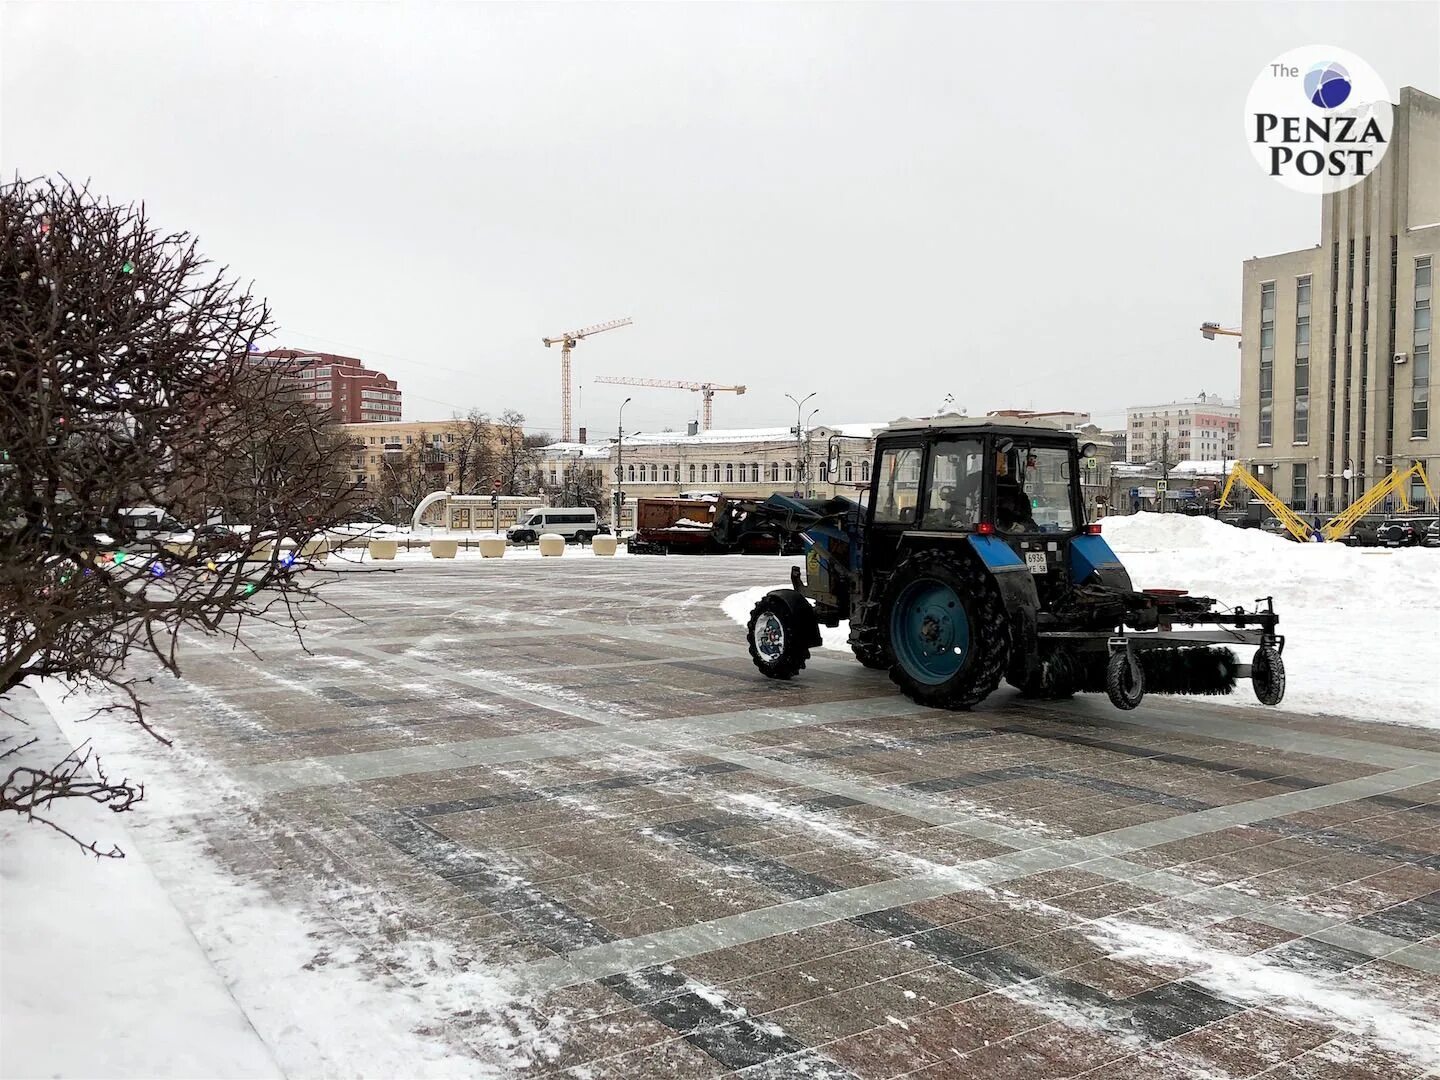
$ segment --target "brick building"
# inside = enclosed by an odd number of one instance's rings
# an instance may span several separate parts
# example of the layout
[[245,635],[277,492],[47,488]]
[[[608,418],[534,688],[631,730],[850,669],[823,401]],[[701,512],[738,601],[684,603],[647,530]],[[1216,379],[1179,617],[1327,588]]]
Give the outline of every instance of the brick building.
[[302,398],[331,409],[337,422],[345,424],[400,421],[402,396],[396,382],[380,372],[368,368],[359,359],[328,353],[318,353],[282,348],[254,354],[255,362],[280,370],[295,384]]

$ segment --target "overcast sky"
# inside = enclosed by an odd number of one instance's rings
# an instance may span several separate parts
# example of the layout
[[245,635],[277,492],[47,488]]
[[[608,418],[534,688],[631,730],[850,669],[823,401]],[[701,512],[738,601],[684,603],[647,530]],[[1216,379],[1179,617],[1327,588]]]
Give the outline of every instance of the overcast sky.
[[271,301],[281,330],[273,343],[352,353],[400,380],[408,420],[515,406],[539,429],[559,429],[558,355],[540,337],[628,315],[635,325],[584,341],[575,352],[579,423],[608,434],[625,395],[627,428],[681,427],[699,408],[696,394],[591,384],[597,374],[745,383],[747,395],[716,398],[717,427],[794,423],[785,394],[817,391],[818,423],[933,413],[947,393],[973,413],[999,407],[1078,408],[1111,419],[1126,405],[1238,389],[1238,349],[1199,338],[1199,321],[1239,322],[1241,259],[1316,243],[1319,202],[1264,178],[1244,143],[1240,111],[1259,68],[1279,52],[1315,42],[1343,46],[1370,61],[1389,83],[1440,92],[1440,4],[482,5],[7,3],[0,10],[0,166],[6,175],[66,172],[118,200],[144,199],[164,226],[188,229]]

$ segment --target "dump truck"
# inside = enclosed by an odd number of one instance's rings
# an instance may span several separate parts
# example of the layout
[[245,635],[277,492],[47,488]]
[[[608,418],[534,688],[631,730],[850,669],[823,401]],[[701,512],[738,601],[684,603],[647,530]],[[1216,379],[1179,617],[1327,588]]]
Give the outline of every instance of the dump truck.
[[[720,545],[741,544],[752,531],[800,540],[805,567],[792,566],[790,586],[770,591],[755,604],[747,624],[748,649],[756,667],[769,678],[793,679],[821,643],[820,628],[848,621],[850,649],[865,666],[883,669],[908,697],[922,704],[949,709],[971,709],[1006,681],[1030,698],[1064,698],[1076,693],[1105,692],[1116,708],[1133,710],[1147,694],[1227,694],[1246,677],[1261,704],[1276,705],[1285,693],[1284,646],[1272,597],[1232,610],[1178,588],[1135,589],[1123,564],[1086,514],[1078,477],[1094,446],[1052,427],[957,417],[899,421],[878,433],[867,499],[802,499],[776,494],[764,500],[729,500],[717,509],[713,528]],[[1243,663],[1235,649],[1251,653]]]
[[[782,549],[782,541],[774,530],[747,530],[734,542],[722,541],[715,532],[712,524],[730,500],[722,495],[712,498],[640,498],[636,504],[636,528],[627,546],[631,554],[779,554]],[[800,548],[798,539],[792,541],[789,551],[798,553]]]

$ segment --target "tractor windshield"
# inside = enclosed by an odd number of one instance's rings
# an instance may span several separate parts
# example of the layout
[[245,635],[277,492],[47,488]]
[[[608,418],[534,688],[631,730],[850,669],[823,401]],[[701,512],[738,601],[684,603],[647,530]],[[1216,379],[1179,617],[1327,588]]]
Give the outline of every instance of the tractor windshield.
[[1070,448],[1055,446],[1023,446],[1013,444],[996,450],[996,527],[1006,533],[1067,532],[1074,530],[1074,513],[1071,499]]

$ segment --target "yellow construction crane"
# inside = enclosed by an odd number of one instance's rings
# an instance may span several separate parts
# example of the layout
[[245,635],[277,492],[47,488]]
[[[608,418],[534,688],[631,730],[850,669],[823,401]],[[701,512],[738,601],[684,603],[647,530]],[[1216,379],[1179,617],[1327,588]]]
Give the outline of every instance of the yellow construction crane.
[[[1206,321],[1201,323],[1200,331],[1206,340],[1213,340],[1218,336],[1232,336],[1238,339],[1242,336],[1241,330],[1237,328],[1229,328],[1223,327],[1217,322]],[[1238,340],[1237,346],[1241,344]]]
[[1419,479],[1432,505],[1436,500],[1436,495],[1430,484],[1422,464],[1416,462],[1404,470],[1397,467],[1382,480],[1353,502],[1342,512],[1323,526],[1320,532],[1326,541],[1338,540],[1348,535],[1352,526],[1390,495],[1398,496],[1402,511],[1412,510],[1406,489],[1410,480]]
[[[1398,496],[1402,511],[1412,510],[1406,488],[1411,480],[1419,479],[1432,503],[1437,500],[1422,464],[1416,462],[1405,469],[1397,468],[1319,529],[1320,538],[1326,541],[1343,540],[1359,520],[1390,496]],[[1314,537],[1316,531],[1268,488],[1254,477],[1242,463],[1236,462],[1228,477],[1219,502],[1221,509],[1226,506],[1233,486],[1237,481],[1252,492],[1274,515],[1297,540],[1308,541]]]
[[1311,540],[1314,534],[1313,529],[1272,491],[1251,474],[1244,464],[1237,461],[1232,468],[1223,490],[1219,504],[1221,508],[1226,507],[1233,486],[1238,481],[1260,500],[1285,527],[1295,539],[1303,542]]
[[622,377],[597,376],[594,381],[598,383],[624,385],[675,388],[701,392],[702,398],[702,412],[701,431],[710,430],[712,423],[714,394],[718,392],[732,392],[742,396],[746,391],[746,385],[721,385],[705,382]]
[[571,351],[580,340],[598,333],[632,324],[632,320],[628,317],[564,333],[555,337],[548,337],[541,339],[546,348],[556,344],[561,344],[562,422],[561,441],[570,442],[572,431]]

